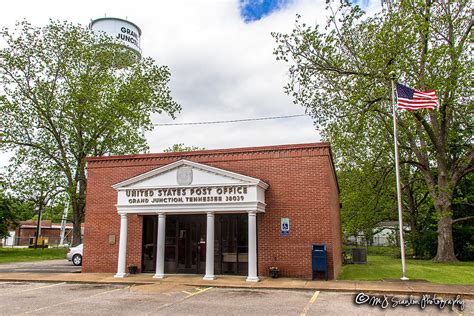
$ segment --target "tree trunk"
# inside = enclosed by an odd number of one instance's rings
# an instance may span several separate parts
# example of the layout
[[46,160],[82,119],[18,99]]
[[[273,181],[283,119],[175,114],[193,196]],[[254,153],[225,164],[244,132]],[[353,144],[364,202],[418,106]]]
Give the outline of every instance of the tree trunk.
[[450,183],[447,178],[448,171],[447,173],[443,160],[438,161],[438,185],[435,192],[432,195],[436,212],[439,218],[437,231],[438,237],[437,254],[433,260],[437,262],[453,262],[458,261],[454,252],[454,246],[452,228],[453,221],[452,218],[453,211],[452,206],[454,184]]
[[85,202],[86,192],[86,185],[85,164],[86,166],[85,155],[78,163],[78,167],[76,171],[76,180],[75,184],[78,186],[72,186],[74,192],[71,196],[73,213],[73,240],[72,245],[76,246],[82,243],[82,234],[81,225],[84,219]]
[[438,227],[437,231],[438,235],[438,239],[437,254],[433,260],[437,262],[451,262],[458,261],[455,255],[454,250],[454,246],[452,228],[452,206],[450,200],[441,198],[439,203],[435,203],[435,207],[438,214],[441,217],[438,222]]
[[72,202],[73,216],[73,233],[72,246],[76,246],[82,243],[82,233],[81,229],[82,217],[81,215],[82,211],[80,208],[80,202],[79,204],[77,200]]
[[438,221],[438,243],[437,254],[433,260],[437,262],[451,262],[458,261],[455,255],[454,251],[454,247],[452,229],[452,217],[443,218]]
[[83,221],[84,217],[85,201],[85,186],[81,184],[78,194],[74,194],[72,198],[73,222],[73,237],[72,246],[76,246],[82,243],[82,234],[81,225]]

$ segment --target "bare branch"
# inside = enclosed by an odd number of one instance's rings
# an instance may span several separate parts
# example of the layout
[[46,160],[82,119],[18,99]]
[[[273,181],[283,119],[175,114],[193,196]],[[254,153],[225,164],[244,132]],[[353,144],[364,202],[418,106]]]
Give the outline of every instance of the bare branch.
[[474,216],[467,216],[465,217],[464,217],[452,220],[452,222],[453,224],[461,221],[472,220],[474,220]]

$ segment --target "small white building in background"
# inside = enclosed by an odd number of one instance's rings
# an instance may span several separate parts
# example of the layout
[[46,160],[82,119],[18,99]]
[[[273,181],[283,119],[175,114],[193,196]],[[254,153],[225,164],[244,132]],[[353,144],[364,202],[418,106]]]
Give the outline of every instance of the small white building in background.
[[[390,221],[388,222],[381,222],[378,227],[373,230],[377,232],[372,239],[372,245],[377,246],[395,246],[396,244],[398,228],[398,221]],[[407,229],[407,227],[404,228]]]
[[0,240],[0,245],[5,246],[13,246],[14,244],[16,231],[12,230],[14,231],[9,231],[9,236]]
[[[398,242],[398,221],[385,221],[379,223],[376,228],[373,229],[374,234],[371,245],[376,246],[396,246]],[[365,237],[361,232],[356,236],[350,236],[346,239],[350,242],[359,245],[365,245],[366,241]],[[404,224],[404,231],[406,232],[411,230],[409,225]]]

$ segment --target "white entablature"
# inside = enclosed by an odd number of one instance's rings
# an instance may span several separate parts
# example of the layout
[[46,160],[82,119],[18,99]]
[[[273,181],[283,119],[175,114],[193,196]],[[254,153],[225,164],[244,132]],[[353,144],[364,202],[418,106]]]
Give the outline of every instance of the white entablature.
[[180,160],[113,185],[114,189],[118,190],[117,210],[121,212],[142,214],[159,212],[180,214],[209,212],[207,211],[228,212],[265,211],[265,191],[269,186],[261,180],[210,166],[186,160]]

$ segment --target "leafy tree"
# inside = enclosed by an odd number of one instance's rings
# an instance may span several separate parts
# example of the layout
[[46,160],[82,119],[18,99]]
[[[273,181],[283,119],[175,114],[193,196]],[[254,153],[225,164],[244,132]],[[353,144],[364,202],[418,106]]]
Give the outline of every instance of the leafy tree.
[[338,171],[338,176],[341,193],[341,202],[343,206],[341,210],[341,218],[343,231],[346,236],[355,236],[362,232],[368,242],[371,240],[380,222],[394,220],[396,219],[396,213],[394,210],[393,191],[387,191],[385,182],[393,179],[388,173],[385,177],[376,171],[369,169],[357,169],[347,169]]
[[[408,242],[412,251],[412,256],[416,258],[418,257],[431,258],[436,254],[436,221],[434,212],[434,208],[422,176],[420,172],[415,168],[409,165],[403,165],[400,171],[404,184],[402,188],[402,202],[404,213],[404,223],[410,226],[410,230],[406,231],[407,235],[406,241]],[[392,198],[396,201],[396,195]],[[392,188],[394,182],[392,180]]]
[[[472,222],[461,220],[455,220],[453,223],[454,240],[457,257],[461,260],[470,261],[474,261],[474,226]],[[461,219],[472,216],[474,212],[474,173],[472,173],[462,179],[456,191],[454,201],[454,218]]]
[[86,187],[86,157],[108,154],[124,154],[140,152],[147,148],[146,141],[141,135],[141,129],[151,130],[152,126],[149,114],[153,112],[165,112],[173,117],[181,109],[172,99],[167,85],[170,75],[167,67],[158,65],[150,58],[144,58],[134,63],[128,62],[132,53],[117,45],[109,37],[95,35],[85,27],[65,22],[52,21],[44,27],[35,27],[25,21],[18,23],[14,32],[4,28],[0,33],[4,45],[0,52],[0,81],[2,85],[0,92],[0,125],[2,129],[1,149],[15,151],[15,158],[12,163],[22,175],[30,173],[33,178],[41,178],[50,172],[39,172],[43,168],[31,168],[32,165],[40,165],[58,175],[60,185],[69,195],[73,212],[73,245],[81,243],[81,231],[80,226],[84,216]]
[[16,218],[20,221],[24,221],[33,220],[35,215],[35,207],[33,203],[29,201],[23,201],[13,197],[10,197],[10,200],[13,206],[14,211]]
[[172,146],[168,148],[164,149],[164,152],[186,152],[193,151],[204,150],[206,149],[202,147],[190,146],[185,146],[184,143],[178,143],[180,144],[175,144]]
[[5,196],[3,190],[0,190],[0,239],[4,238],[9,236],[9,229],[18,225],[18,220],[17,215],[10,199]]
[[18,156],[12,158],[12,163],[7,170],[6,178],[11,195],[20,201],[29,202],[31,208],[35,210],[38,214],[43,212],[49,204],[50,207],[60,204],[64,204],[65,193],[67,189],[62,182],[61,172],[60,174],[47,158],[43,157],[36,157],[23,157],[22,161],[17,161]]
[[[350,2],[343,0],[337,8],[333,9],[333,3],[329,2],[327,8],[330,14],[326,28],[306,26],[297,19],[295,28],[291,34],[272,33],[279,45],[275,50],[276,58],[289,63],[290,80],[285,91],[294,97],[294,101],[304,106],[314,118],[315,124],[336,149],[345,146],[359,148],[361,143],[366,145],[365,156],[374,157],[379,147],[384,148],[393,135],[390,99],[391,91],[390,78],[397,71],[398,80],[421,90],[435,89],[440,99],[439,109],[432,111],[423,110],[398,112],[398,139],[402,163],[418,169],[422,176],[437,216],[438,245],[435,261],[455,261],[452,224],[460,219],[453,219],[453,195],[461,179],[474,170],[474,150],[472,144],[472,114],[473,110],[472,93],[472,62],[469,52],[469,40],[473,23],[471,16],[470,1],[404,1],[392,6],[392,10],[384,10],[369,18],[358,6],[352,6]],[[464,216],[463,220],[471,220],[474,216]],[[354,156],[342,157],[350,161]]]
[[[391,144],[384,136],[383,131],[372,129],[365,130],[360,127],[354,127],[355,132],[364,133],[365,137],[355,144],[351,142],[350,130],[345,137],[341,137],[336,147],[333,142],[333,149],[336,157],[337,172],[341,193],[341,201],[343,206],[341,210],[341,218],[344,234],[353,235],[363,232],[367,240],[371,240],[372,235],[380,222],[393,220],[397,218],[396,204],[393,198],[395,193],[392,185],[394,177],[392,170],[391,158],[388,154]],[[362,122],[354,121],[352,125],[356,126]],[[372,142],[378,142],[379,146],[373,147]]]

